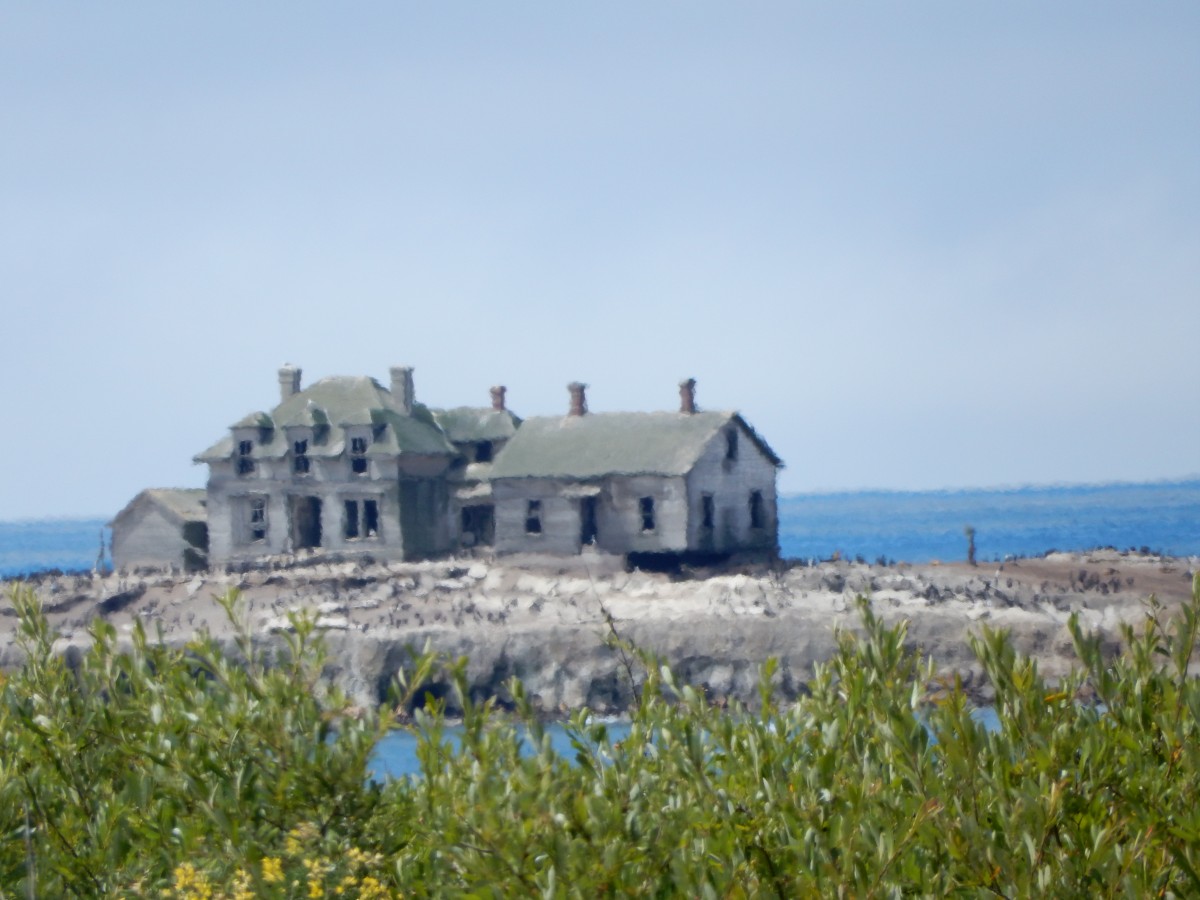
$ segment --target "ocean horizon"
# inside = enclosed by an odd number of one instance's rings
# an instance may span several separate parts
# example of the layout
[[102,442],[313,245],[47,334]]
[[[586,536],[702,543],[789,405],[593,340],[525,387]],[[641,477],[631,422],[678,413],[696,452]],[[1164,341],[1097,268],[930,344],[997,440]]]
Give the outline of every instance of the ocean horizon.
[[[779,538],[783,558],[814,559],[842,558],[920,563],[966,558],[965,527],[974,528],[978,560],[1036,556],[1055,551],[1079,552],[1104,547],[1179,556],[1200,555],[1200,477],[1168,481],[1049,485],[1002,488],[972,488],[914,491],[879,489],[780,494],[779,501]],[[18,577],[44,571],[92,571],[99,557],[103,538],[106,561],[111,537],[106,517],[82,516],[0,521],[0,578]]]

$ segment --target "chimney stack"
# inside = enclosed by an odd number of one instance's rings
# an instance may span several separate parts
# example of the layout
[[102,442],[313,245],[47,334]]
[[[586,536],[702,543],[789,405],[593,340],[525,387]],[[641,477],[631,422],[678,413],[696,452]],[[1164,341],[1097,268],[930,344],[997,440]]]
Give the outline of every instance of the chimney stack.
[[395,403],[407,416],[413,412],[414,396],[413,367],[404,366],[390,367],[391,385],[391,392]]
[[581,416],[587,413],[587,409],[585,392],[587,385],[579,382],[573,382],[568,385],[568,390],[570,394],[570,401],[569,416]]
[[278,371],[278,377],[280,389],[281,402],[285,401],[301,390],[301,381],[302,369],[293,366],[289,363],[285,363]]
[[506,407],[505,403],[506,387],[501,385],[491,387],[490,390],[493,411],[505,411]]
[[690,378],[679,383],[680,399],[680,412],[684,414],[694,414],[696,411],[695,398],[695,389],[696,383],[695,379]]

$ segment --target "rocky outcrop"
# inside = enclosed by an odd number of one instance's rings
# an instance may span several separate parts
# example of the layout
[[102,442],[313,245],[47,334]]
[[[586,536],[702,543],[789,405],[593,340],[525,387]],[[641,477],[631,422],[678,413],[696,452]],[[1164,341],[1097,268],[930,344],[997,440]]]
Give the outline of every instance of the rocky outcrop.
[[[867,594],[885,620],[907,619],[910,641],[984,696],[987,690],[969,647],[969,635],[986,624],[1009,629],[1019,651],[1040,658],[1042,670],[1051,676],[1065,672],[1074,661],[1066,623],[1072,611],[1115,643],[1119,623],[1141,619],[1150,592],[1171,604],[1188,596],[1196,560],[1097,553],[1015,561],[988,570],[966,566],[873,566],[844,562],[698,573],[688,578],[624,571],[596,575],[585,565],[521,568],[476,560],[381,564],[353,562],[279,566],[225,574],[45,578],[34,583],[64,651],[77,653],[88,644],[88,623],[101,616],[127,631],[136,616],[167,641],[183,643],[201,629],[231,644],[233,629],[214,598],[230,589],[240,590],[244,623],[265,646],[278,643],[293,611],[314,615],[330,650],[330,674],[361,703],[384,702],[396,674],[425,644],[450,657],[465,656],[471,693],[506,700],[508,678],[517,677],[548,714],[585,705],[602,713],[624,710],[633,696],[625,660],[607,641],[614,629],[621,637],[671,663],[681,679],[704,688],[714,700],[754,698],[761,664],[770,656],[779,660],[778,689],[787,698],[802,692],[815,664],[832,656],[838,629],[858,626],[854,597]],[[20,664],[11,634],[16,624],[8,598],[0,603],[0,667]],[[427,685],[433,694],[446,694],[446,684]]]

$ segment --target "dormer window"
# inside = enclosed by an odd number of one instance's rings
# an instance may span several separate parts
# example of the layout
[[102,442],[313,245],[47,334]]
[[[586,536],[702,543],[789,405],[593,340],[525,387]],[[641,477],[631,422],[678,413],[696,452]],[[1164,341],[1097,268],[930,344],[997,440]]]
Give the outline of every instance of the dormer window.
[[475,443],[474,448],[474,461],[481,463],[491,462],[493,459],[493,445],[491,441],[480,441]]
[[295,474],[306,475],[310,473],[310,459],[308,456],[308,441],[306,440],[298,440],[293,442],[293,470]]
[[368,470],[368,461],[366,455],[368,444],[367,438],[363,437],[351,437],[350,447],[351,469],[354,474],[366,474]]
[[238,475],[245,475],[252,474],[255,470],[255,461],[252,456],[253,450],[253,441],[249,440],[242,440],[238,442],[238,448],[236,464],[236,468]]

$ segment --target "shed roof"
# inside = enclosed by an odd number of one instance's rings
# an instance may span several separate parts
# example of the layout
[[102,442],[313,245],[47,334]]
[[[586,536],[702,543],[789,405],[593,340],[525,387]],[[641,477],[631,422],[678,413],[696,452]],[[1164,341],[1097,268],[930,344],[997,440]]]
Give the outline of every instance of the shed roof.
[[770,448],[736,412],[705,411],[691,414],[674,412],[594,413],[579,416],[530,418],[524,422],[493,463],[491,478],[556,477],[584,479],[616,474],[684,475],[695,465],[708,442],[724,427],[732,422],[750,438],[773,464],[780,465],[781,461]]
[[112,520],[117,521],[138,506],[149,503],[160,507],[171,517],[182,523],[189,522],[207,522],[206,493],[204,489],[158,488],[151,488],[139,492]]

